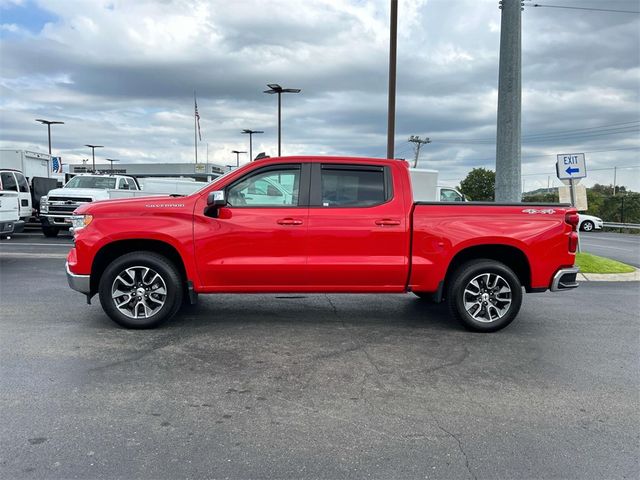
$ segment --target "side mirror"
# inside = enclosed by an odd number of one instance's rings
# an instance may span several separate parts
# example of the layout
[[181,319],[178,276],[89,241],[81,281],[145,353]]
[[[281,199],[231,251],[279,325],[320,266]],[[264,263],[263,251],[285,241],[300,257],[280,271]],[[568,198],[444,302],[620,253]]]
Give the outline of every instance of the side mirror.
[[207,199],[207,205],[210,207],[220,207],[225,206],[227,202],[226,199],[225,192],[222,190],[218,191],[214,191],[209,193]]

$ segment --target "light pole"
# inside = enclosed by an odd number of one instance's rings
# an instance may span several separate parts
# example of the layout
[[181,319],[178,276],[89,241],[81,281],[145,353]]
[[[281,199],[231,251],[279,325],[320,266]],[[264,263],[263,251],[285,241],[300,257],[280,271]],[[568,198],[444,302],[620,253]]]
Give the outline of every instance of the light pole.
[[278,94],[278,156],[281,157],[281,97],[282,93],[299,93],[302,89],[290,88],[284,88],[277,84],[268,84],[269,90],[264,91],[264,93],[271,94]]
[[254,130],[248,129],[243,129],[241,133],[244,134],[248,134],[250,139],[250,145],[249,156],[250,162],[253,161],[252,148],[252,135],[255,134],[261,134],[265,132],[263,131]]
[[106,160],[110,162],[110,170],[112,174],[113,172],[113,162],[117,162],[121,161],[119,159],[115,159],[107,158]]
[[95,148],[102,148],[104,147],[100,145],[96,145],[86,144],[84,145],[92,149],[92,167],[94,174],[95,172]]
[[64,124],[64,122],[60,121],[52,121],[41,119],[36,119],[37,122],[39,122],[44,125],[47,125],[48,131],[48,151],[50,156],[52,152],[51,147],[51,125],[54,124]]
[[243,153],[247,153],[246,151],[242,151],[232,150],[233,151],[231,152],[236,154],[236,167],[239,167],[239,154]]

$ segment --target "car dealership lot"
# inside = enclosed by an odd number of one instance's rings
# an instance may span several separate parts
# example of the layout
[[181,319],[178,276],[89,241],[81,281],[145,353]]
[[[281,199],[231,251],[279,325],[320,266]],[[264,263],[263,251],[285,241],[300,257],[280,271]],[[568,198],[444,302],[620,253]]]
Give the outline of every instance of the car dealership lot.
[[251,478],[393,478],[636,477],[638,470],[638,333],[639,283],[588,283],[571,292],[525,296],[522,312],[511,326],[493,335],[466,332],[449,319],[445,308],[425,305],[413,296],[272,295],[202,296],[200,306],[189,308],[159,330],[129,331],[116,327],[95,303],[91,307],[65,284],[64,257],[70,238],[50,240],[28,235],[0,243],[0,409],[3,425],[0,435],[0,478],[178,478],[182,477]]

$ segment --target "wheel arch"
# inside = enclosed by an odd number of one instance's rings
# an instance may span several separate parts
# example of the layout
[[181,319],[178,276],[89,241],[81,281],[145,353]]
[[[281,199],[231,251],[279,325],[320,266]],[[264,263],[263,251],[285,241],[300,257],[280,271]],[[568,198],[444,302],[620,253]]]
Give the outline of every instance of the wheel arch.
[[152,252],[163,256],[169,260],[177,269],[185,285],[188,279],[185,266],[182,258],[177,249],[170,244],[160,240],[138,239],[131,239],[129,240],[121,240],[109,243],[102,247],[95,255],[92,263],[90,279],[91,281],[90,290],[91,288],[90,296],[95,295],[98,291],[99,282],[106,268],[112,260],[120,256],[136,251],[141,251]]
[[514,271],[520,282],[525,288],[527,292],[531,290],[531,268],[529,260],[524,252],[520,249],[511,245],[499,244],[488,244],[468,247],[460,251],[454,256],[449,264],[444,280],[442,291],[446,291],[448,285],[452,279],[452,276],[460,266],[472,260],[481,259],[485,259],[494,260],[504,264]]

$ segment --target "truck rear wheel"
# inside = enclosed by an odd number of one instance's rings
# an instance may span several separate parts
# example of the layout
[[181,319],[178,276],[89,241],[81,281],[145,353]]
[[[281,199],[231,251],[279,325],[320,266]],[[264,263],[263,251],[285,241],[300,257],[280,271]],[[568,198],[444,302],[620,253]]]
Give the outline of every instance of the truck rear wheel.
[[504,264],[493,260],[483,259],[477,259],[464,264],[455,271],[451,278],[447,291],[447,302],[452,315],[462,323],[468,329],[480,332],[491,332],[499,330],[507,326],[514,320],[520,309],[522,301],[522,287],[518,278],[512,270]]
[[44,226],[42,228],[43,233],[45,237],[50,238],[57,237],[58,233],[59,233],[59,229],[58,227]]
[[182,279],[174,264],[161,255],[151,252],[139,251],[126,254],[118,258],[108,265],[100,279],[99,288],[99,295],[101,304],[104,310],[110,318],[123,327],[136,329],[153,328],[174,316],[182,305],[183,291]]

